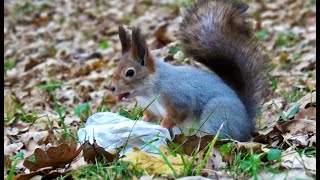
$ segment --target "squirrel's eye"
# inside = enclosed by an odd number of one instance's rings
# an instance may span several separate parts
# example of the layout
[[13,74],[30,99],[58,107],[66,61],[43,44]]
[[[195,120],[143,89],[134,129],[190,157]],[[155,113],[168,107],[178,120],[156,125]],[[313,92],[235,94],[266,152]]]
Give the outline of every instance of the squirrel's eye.
[[129,69],[128,71],[127,69],[126,76],[127,77],[132,77],[134,74],[135,73],[133,69]]

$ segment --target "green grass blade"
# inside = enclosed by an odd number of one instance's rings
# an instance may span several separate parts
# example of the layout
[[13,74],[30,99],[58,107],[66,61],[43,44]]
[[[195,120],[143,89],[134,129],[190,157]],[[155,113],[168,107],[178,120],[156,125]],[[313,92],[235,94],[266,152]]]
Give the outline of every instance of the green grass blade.
[[200,163],[199,167],[197,168],[196,173],[197,176],[200,175],[201,172],[204,167],[206,162],[209,157],[210,153],[213,148],[215,144],[218,139],[220,133],[224,123],[222,124],[221,125],[217,133],[214,138],[210,143],[209,147],[206,153],[204,158],[203,159]]

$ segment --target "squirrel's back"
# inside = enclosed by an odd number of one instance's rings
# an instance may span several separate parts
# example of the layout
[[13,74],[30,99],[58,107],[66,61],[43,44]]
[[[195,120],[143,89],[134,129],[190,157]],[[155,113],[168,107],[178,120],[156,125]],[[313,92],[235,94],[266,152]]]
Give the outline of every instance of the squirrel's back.
[[200,0],[183,13],[183,19],[178,32],[178,38],[182,45],[183,50],[185,54],[192,57],[197,61],[202,63],[212,70],[237,92],[240,98],[245,105],[249,120],[253,125],[257,109],[266,94],[266,89],[268,84],[266,71],[268,67],[269,59],[268,55],[264,53],[262,48],[255,38],[248,21],[248,15],[246,12],[248,5],[239,1],[225,0]]

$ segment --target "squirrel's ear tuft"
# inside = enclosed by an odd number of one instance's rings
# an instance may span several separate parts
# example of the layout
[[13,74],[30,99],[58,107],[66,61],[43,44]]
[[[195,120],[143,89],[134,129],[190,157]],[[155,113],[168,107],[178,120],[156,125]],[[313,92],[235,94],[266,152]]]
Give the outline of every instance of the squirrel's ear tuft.
[[148,46],[143,36],[142,36],[140,28],[136,27],[132,27],[132,42],[131,51],[132,57],[136,60],[143,66],[145,66],[149,68],[150,69],[154,70],[154,62],[151,55],[149,53]]
[[141,32],[140,28],[136,27],[132,27],[132,44],[131,51],[132,55],[136,60],[140,61],[141,65],[145,65],[144,59],[145,57],[148,53],[147,45],[145,39],[141,36]]
[[119,26],[119,32],[118,30],[120,40],[122,47],[122,54],[123,54],[129,51],[130,49],[131,44],[131,40],[123,26]]

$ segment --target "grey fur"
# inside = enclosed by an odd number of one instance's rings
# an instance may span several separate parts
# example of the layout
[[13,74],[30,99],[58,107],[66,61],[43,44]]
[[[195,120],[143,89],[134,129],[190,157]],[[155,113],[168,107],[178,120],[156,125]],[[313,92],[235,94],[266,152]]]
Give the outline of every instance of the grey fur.
[[[155,81],[153,88],[154,94],[159,94],[163,93],[169,96],[177,109],[181,109],[189,111],[192,117],[187,117],[194,119],[202,124],[201,131],[215,135],[221,124],[224,122],[224,127],[222,130],[221,137],[230,137],[244,142],[249,137],[253,127],[253,124],[248,123],[246,111],[244,105],[241,101],[236,92],[232,89],[219,77],[214,73],[207,72],[190,66],[175,66],[158,59],[156,59],[156,75],[155,79],[161,79],[161,81]],[[161,102],[161,94],[160,96],[160,104]],[[244,132],[243,129],[247,129]]]

